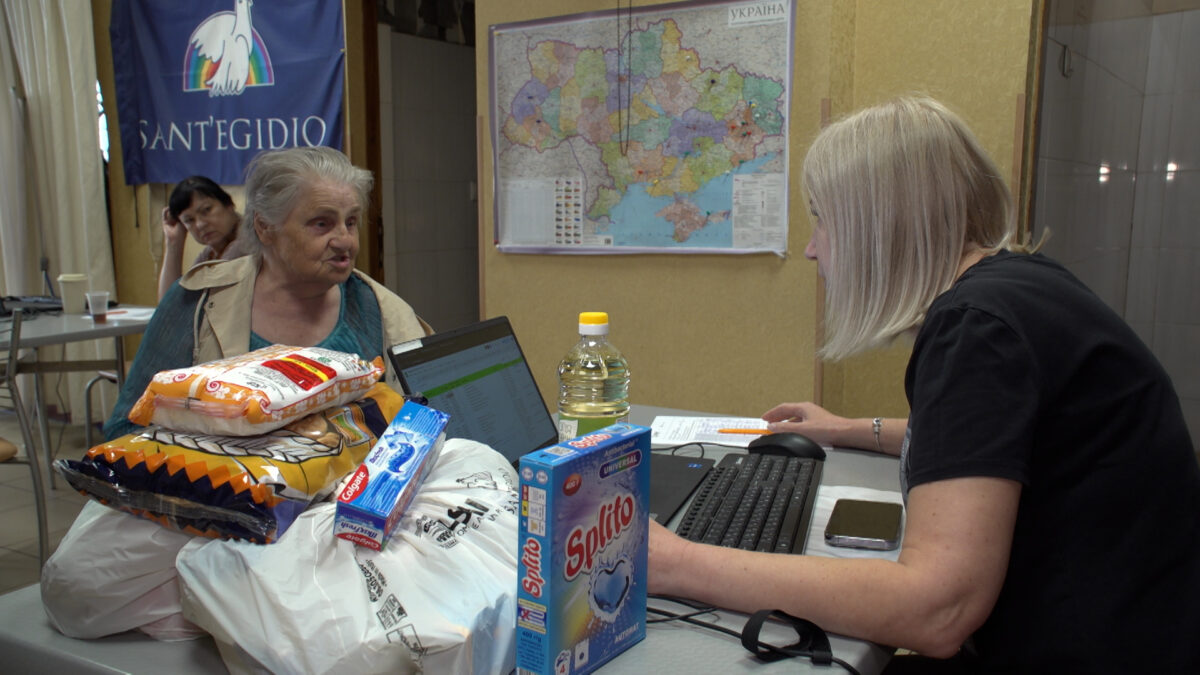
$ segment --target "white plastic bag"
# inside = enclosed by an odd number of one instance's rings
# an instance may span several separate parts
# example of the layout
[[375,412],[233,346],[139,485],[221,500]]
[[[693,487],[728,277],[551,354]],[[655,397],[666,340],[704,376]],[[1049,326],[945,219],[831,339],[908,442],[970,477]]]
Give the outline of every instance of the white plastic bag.
[[63,634],[77,638],[94,638],[138,629],[159,640],[193,639],[205,634],[182,617],[175,564],[176,555],[194,536],[165,528],[153,522],[89,501],[42,570],[41,585],[43,604],[52,623]]
[[313,673],[508,673],[515,665],[514,638],[518,502],[516,473],[503,457],[485,445],[459,439],[446,441],[438,460],[383,553],[361,547],[333,536],[334,504],[320,504],[303,513],[277,543],[266,545],[195,539],[180,552],[177,562],[185,616],[214,635],[227,666],[234,672]]

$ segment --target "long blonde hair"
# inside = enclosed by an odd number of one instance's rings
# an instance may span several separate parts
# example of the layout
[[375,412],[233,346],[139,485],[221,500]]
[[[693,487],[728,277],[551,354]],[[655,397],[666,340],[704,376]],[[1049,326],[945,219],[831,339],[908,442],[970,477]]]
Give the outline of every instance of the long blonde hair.
[[988,253],[1011,246],[1016,229],[1010,194],[999,172],[966,125],[943,105],[928,97],[908,96],[860,111],[825,128],[814,141],[804,160],[804,186],[819,223],[828,233],[830,262],[826,264],[826,342],[819,355],[837,360],[884,344],[921,323],[932,301],[954,283],[963,253],[973,247]]

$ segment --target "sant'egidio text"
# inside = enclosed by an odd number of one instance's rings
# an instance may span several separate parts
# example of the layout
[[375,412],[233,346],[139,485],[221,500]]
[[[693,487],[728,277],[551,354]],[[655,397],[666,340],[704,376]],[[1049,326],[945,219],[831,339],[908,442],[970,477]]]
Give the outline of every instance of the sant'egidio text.
[[324,145],[328,126],[321,117],[313,115],[303,118],[292,117],[288,120],[277,118],[257,118],[215,119],[211,116],[206,120],[189,121],[180,123],[172,122],[152,126],[148,120],[139,120],[139,132],[142,149],[171,151],[246,150],[278,149],[287,147]]

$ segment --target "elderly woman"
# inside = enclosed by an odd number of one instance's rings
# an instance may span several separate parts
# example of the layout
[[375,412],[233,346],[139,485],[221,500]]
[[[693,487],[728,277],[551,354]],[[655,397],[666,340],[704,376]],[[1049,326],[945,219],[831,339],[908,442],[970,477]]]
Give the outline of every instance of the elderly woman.
[[372,177],[368,171],[353,166],[341,152],[325,147],[306,147],[261,153],[250,163],[246,186],[246,208],[238,239],[248,244],[253,253],[239,259],[201,264],[189,270],[162,300],[150,323],[104,433],[109,440],[136,429],[125,417],[155,373],[239,354],[273,344],[321,347],[360,355],[369,360],[384,354],[388,346],[432,332],[403,300],[353,267],[359,246],[358,227],[365,213]]
[[[250,165],[246,187],[246,211],[238,239],[253,244],[254,252],[238,259],[203,263],[191,269],[169,290],[155,312],[105,431],[109,441],[137,429],[125,416],[156,372],[241,354],[273,343],[320,347],[357,354],[369,360],[382,355],[388,346],[427,334],[428,328],[405,302],[352,267],[358,250],[358,230],[372,182],[370,172],[354,167],[341,152],[317,146],[269,152],[257,156]],[[161,527],[157,524],[89,501],[42,571],[42,597],[48,617],[63,634],[89,639],[136,628],[159,639],[181,639],[204,634],[182,616],[175,564],[177,553],[193,539],[191,534]]]
[[959,118],[929,98],[902,98],[833,123],[817,137],[804,162],[804,182],[816,223],[806,253],[827,282],[827,357],[843,358],[910,332],[917,334],[905,382],[911,413],[907,420],[844,419],[811,404],[784,404],[763,415],[775,430],[799,431],[825,441],[897,454],[908,521],[898,561],[757,553],[692,543],[651,522],[649,590],[745,611],[780,609],[838,633],[917,651],[921,656],[893,660],[905,672],[1200,672],[1200,527],[1200,472],[1175,391],[1166,373],[1131,329],[1066,269],[1043,256],[1015,251],[1009,194],[1000,173]]
[[174,188],[162,213],[162,227],[164,235],[164,255],[158,283],[158,296],[161,301],[169,288],[182,275],[184,249],[188,233],[204,247],[192,265],[212,260],[231,259],[245,255],[249,251],[237,241],[240,218],[230,195],[212,180],[204,176],[192,176],[182,181]]

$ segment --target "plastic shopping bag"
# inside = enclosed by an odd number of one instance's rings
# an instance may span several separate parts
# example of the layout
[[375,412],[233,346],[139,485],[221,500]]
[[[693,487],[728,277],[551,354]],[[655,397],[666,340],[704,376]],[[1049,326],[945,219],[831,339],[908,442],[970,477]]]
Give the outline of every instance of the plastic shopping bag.
[[508,673],[515,665],[514,637],[518,503],[516,473],[504,457],[487,447],[469,440],[447,440],[435,465],[395,531],[386,550],[379,553],[333,536],[334,504],[324,503],[311,508],[272,546],[256,546],[242,542],[195,539],[180,552],[177,561],[185,616],[214,635],[227,666],[234,672],[313,673]]
[[190,535],[166,529],[150,521],[109,508],[93,501],[86,504],[54,553],[42,569],[41,592],[44,607],[51,622],[62,634],[77,638],[95,638],[137,629],[159,640],[189,639],[201,636],[205,633],[182,617],[175,561],[180,550],[194,538]]

